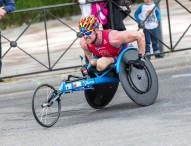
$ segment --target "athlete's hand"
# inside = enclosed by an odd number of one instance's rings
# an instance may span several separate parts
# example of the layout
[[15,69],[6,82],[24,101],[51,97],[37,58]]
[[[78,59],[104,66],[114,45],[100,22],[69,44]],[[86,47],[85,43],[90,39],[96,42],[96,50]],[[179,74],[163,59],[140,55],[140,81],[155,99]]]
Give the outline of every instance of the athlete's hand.
[[143,57],[142,58],[142,54],[138,54],[138,58],[139,59],[135,60],[134,66],[139,69],[143,69],[145,65],[145,61]]
[[131,65],[132,63],[134,67],[138,69],[142,69],[141,70],[143,69],[145,65],[145,61],[143,57],[142,58],[142,54],[139,54],[138,59],[136,60],[130,60],[129,62]]

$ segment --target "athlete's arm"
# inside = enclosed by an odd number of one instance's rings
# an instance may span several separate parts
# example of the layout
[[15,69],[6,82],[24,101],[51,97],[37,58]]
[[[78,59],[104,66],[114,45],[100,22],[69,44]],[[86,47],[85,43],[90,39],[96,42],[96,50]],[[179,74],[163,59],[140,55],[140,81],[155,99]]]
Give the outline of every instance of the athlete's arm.
[[132,42],[137,41],[137,43],[139,50],[138,49],[139,54],[144,54],[145,52],[145,38],[143,33],[142,32],[134,31],[127,30],[123,31],[116,31],[114,30],[110,32],[109,36],[109,40],[111,45],[116,47],[120,47],[122,43],[128,43]]

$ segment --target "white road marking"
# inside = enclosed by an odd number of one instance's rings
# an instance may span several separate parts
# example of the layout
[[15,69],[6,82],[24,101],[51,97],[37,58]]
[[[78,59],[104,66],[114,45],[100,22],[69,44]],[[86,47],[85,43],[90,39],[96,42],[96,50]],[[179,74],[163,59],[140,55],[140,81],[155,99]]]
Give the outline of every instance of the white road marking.
[[172,75],[172,79],[173,78],[186,77],[190,77],[191,75],[191,73],[187,74],[182,74],[176,75]]

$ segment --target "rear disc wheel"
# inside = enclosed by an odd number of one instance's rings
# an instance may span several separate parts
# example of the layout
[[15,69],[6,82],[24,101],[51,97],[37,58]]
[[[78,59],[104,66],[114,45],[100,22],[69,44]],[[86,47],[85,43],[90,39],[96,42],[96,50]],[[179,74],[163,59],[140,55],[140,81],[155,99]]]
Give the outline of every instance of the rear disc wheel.
[[85,90],[84,93],[85,91],[85,96],[88,103],[92,108],[99,109],[103,108],[108,105],[113,98],[117,90],[119,83],[103,83],[101,84],[93,85],[94,89],[92,90]]
[[120,63],[120,67],[119,76],[122,86],[126,93],[130,98],[133,101],[139,105],[144,106],[150,105],[154,103],[157,97],[158,93],[158,80],[157,75],[154,68],[149,60],[145,57],[145,65],[143,69],[138,69],[128,62],[131,60],[135,60],[138,59],[138,52],[135,50],[127,50],[123,55],[121,60]]

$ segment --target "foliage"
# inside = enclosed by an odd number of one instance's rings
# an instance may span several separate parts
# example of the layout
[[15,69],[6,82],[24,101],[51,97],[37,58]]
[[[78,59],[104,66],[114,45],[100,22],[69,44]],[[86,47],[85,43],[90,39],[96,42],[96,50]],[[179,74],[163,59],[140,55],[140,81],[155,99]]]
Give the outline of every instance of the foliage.
[[[16,13],[14,12],[5,16],[1,21],[0,26],[1,29],[3,29],[15,26],[19,26],[25,23],[26,24],[30,23],[31,21],[41,10],[33,10],[35,11],[20,12]],[[59,4],[71,3],[75,0],[14,0],[16,5],[16,10],[26,9],[30,8],[34,8],[38,7],[54,5]],[[55,15],[55,16],[60,18],[63,17],[69,17],[72,15],[80,14],[80,10],[78,5],[74,5],[72,6],[67,6],[54,8],[48,9],[46,10],[48,11]],[[130,0],[131,3],[143,2],[143,0]],[[39,17],[37,20],[39,21],[43,19],[43,17]],[[52,17],[47,17],[47,19],[52,19]]]
[[[34,11],[18,12],[14,12],[10,14],[8,14],[1,20],[0,27],[2,29],[8,28],[14,26],[19,26],[25,23],[27,24],[31,22],[31,20],[43,10],[32,10]],[[27,0],[27,3],[26,0],[14,0],[16,5],[16,10],[20,10],[24,9],[41,7],[44,6],[48,6],[60,4],[70,3],[73,1],[71,0]],[[55,8],[47,9],[45,10],[49,12],[50,12],[57,17],[70,17],[71,15],[75,15],[80,13],[80,10],[78,5],[75,5],[71,6],[64,6]],[[39,21],[43,19],[42,14],[44,13],[42,13],[37,20]],[[54,17],[47,17],[47,19],[51,19]],[[32,2],[29,2],[30,1]]]

